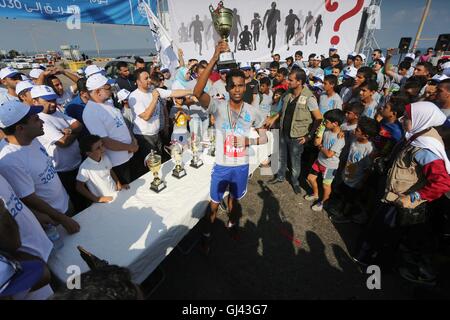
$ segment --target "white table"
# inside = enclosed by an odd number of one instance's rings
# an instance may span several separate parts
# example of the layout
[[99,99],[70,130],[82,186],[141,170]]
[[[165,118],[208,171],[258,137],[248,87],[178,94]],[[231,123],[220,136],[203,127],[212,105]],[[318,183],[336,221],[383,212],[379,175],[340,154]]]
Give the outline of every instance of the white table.
[[[129,268],[132,274],[133,282],[142,283],[198,222],[204,214],[209,202],[209,193],[211,172],[214,162],[213,158],[203,154],[204,165],[198,169],[188,166],[193,155],[188,150],[182,155],[187,175],[181,179],[177,179],[171,175],[174,165],[173,161],[168,161],[163,164],[160,175],[167,184],[167,188],[157,194],[149,189],[153,176],[149,172],[129,185],[131,189],[119,192],[117,196],[111,203],[103,204],[94,204],[74,217],[81,227],[79,233],[69,236],[62,227],[58,227],[65,246],[53,251],[48,262],[50,268],[60,281],[66,282],[68,277],[67,268],[72,265],[80,266],[81,272],[89,271],[88,267],[79,254],[76,246],[80,245],[100,258],[106,260],[110,263]],[[251,147],[250,156],[250,174],[254,171],[263,160],[273,152],[273,137],[269,131],[269,144]]]

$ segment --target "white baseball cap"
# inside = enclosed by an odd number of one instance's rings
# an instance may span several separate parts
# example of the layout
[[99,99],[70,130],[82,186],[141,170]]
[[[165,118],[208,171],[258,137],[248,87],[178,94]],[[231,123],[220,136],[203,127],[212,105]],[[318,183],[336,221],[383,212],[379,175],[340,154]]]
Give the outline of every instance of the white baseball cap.
[[242,62],[240,65],[240,69],[243,70],[250,70],[251,68],[252,67],[250,62]]
[[347,55],[350,57],[356,57],[358,54],[355,52],[351,52]]
[[128,99],[129,95],[131,94],[128,90],[124,89],[121,89],[117,94],[118,98],[118,102],[121,102]]
[[104,68],[101,68],[96,65],[90,65],[86,67],[84,71],[86,78],[88,78],[93,75],[96,74],[104,74],[105,70]]
[[337,47],[338,46],[332,45],[329,49],[329,51],[337,51],[338,50]]
[[3,79],[8,77],[12,77],[19,73],[17,70],[11,67],[6,67],[0,70],[0,79],[3,80]]
[[357,73],[357,69],[355,67],[351,66],[347,66],[344,70],[344,78],[356,78]]
[[436,82],[440,82],[444,80],[449,79],[450,77],[444,74],[445,75],[441,75],[437,74],[431,78],[433,79],[431,80],[435,80]]
[[8,101],[3,104],[0,109],[0,128],[6,128],[11,126],[15,124],[28,115],[35,114],[42,112],[43,107],[39,106],[30,106],[21,102],[17,101]]
[[367,58],[363,53],[360,53],[356,55],[361,57],[363,61],[366,61],[366,57]]
[[31,96],[33,99],[36,98],[41,98],[48,101],[57,99],[58,97],[52,88],[48,86],[42,85],[36,85],[38,86],[34,86],[31,90]]
[[312,61],[313,60],[321,61],[322,59],[320,55],[316,55],[312,57]]
[[97,73],[87,78],[86,86],[89,91],[92,91],[100,88],[107,84],[114,84],[115,82],[114,80],[106,78],[105,76],[99,73]]
[[16,85],[16,91],[15,91],[17,95],[23,91],[28,89],[32,89],[34,87],[34,83],[30,80],[27,80],[19,82]]
[[258,63],[254,65],[255,70],[258,71],[261,69],[261,64],[258,64]]
[[38,79],[40,75],[44,72],[43,70],[39,68],[35,68],[30,71],[29,76],[33,79]]
[[405,56],[405,58],[410,58],[414,60],[416,58],[414,53],[407,53]]

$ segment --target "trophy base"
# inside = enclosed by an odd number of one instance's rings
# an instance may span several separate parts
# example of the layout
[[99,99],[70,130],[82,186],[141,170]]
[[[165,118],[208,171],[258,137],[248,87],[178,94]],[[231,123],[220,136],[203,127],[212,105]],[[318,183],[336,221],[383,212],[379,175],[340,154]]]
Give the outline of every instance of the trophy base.
[[166,188],[166,183],[162,181],[161,181],[157,184],[153,182],[151,184],[150,189],[155,192],[158,193]]
[[211,148],[208,152],[208,155],[214,157],[215,157],[215,150],[211,150]]
[[234,54],[231,52],[224,52],[220,54],[219,60],[217,63],[217,68],[219,71],[225,69],[230,69],[237,68],[237,64],[234,58]]
[[203,164],[203,161],[199,159],[200,160],[195,161],[197,162],[191,161],[190,166],[196,168],[196,169],[200,168]]
[[177,177],[175,178],[180,179],[188,174],[186,172],[184,169],[179,170],[175,170],[175,168],[172,172],[172,176]]

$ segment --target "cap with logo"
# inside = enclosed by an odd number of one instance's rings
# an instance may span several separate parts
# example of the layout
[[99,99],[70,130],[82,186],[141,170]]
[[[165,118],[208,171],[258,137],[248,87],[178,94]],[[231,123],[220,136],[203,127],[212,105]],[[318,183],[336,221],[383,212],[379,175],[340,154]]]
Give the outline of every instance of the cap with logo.
[[351,66],[347,66],[344,70],[343,72],[344,74],[344,78],[356,78],[357,73],[357,69],[356,68]]
[[34,83],[30,80],[26,80],[24,81],[18,82],[16,85],[16,94],[18,95],[25,90],[28,90],[33,88],[34,87]]
[[356,55],[356,56],[362,57],[360,58],[364,61],[366,61],[366,57],[367,58],[363,53],[360,53]]
[[323,60],[322,59],[320,55],[316,55],[312,57],[312,60],[319,61]]
[[122,89],[117,93],[118,101],[121,102],[128,99],[129,95],[131,94],[128,90],[124,89]]
[[92,91],[100,88],[107,84],[114,84],[115,82],[114,80],[106,78],[105,76],[99,73],[96,73],[95,75],[89,76],[86,82],[86,86],[89,91]]
[[415,60],[415,58],[416,58],[414,53],[407,53],[405,56],[405,58],[409,58],[413,60]]
[[37,98],[41,98],[48,101],[55,100],[59,97],[57,95],[51,87],[44,85],[36,85],[38,86],[34,86],[31,90],[31,96],[33,99]]
[[43,111],[43,107],[39,106],[30,106],[18,101],[8,101],[3,104],[0,109],[0,128],[6,128],[11,126],[15,124],[28,115],[35,114]]
[[0,70],[0,79],[2,80],[6,78],[10,78],[13,77],[19,73],[17,70],[11,67],[6,67]]

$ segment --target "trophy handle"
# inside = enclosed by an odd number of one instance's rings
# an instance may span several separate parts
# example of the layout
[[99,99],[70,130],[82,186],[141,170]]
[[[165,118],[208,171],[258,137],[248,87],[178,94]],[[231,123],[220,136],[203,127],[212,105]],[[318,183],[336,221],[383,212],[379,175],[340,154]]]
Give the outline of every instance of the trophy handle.
[[210,12],[212,13],[216,10],[214,8],[210,3],[209,8]]

